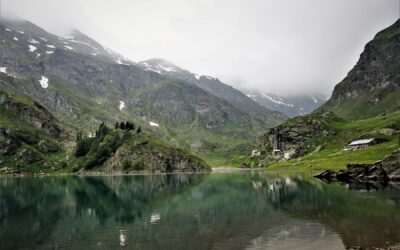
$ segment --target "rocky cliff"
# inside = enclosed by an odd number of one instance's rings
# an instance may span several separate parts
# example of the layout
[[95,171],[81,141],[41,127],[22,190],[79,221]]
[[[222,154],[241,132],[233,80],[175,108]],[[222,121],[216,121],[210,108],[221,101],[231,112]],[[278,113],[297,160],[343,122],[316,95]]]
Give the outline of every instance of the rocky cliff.
[[322,112],[331,111],[346,119],[353,120],[371,117],[384,113],[392,112],[400,109],[400,18],[394,24],[380,32],[365,47],[357,63],[342,82],[336,85],[331,98],[315,112]]
[[11,173],[23,171],[23,168],[27,169],[28,166],[41,166],[43,169],[58,168],[64,167],[64,163],[62,157],[54,159],[53,156],[62,151],[62,141],[66,140],[66,134],[59,124],[58,120],[42,106],[28,97],[18,95],[6,90],[0,89],[0,96],[0,172]]
[[253,156],[264,156],[268,161],[272,161],[282,159],[282,158],[288,160],[293,158],[300,157],[314,150],[318,149],[319,144],[318,142],[320,137],[327,137],[335,135],[335,131],[330,124],[339,119],[335,114],[328,112],[321,116],[315,115],[302,116],[291,119],[280,125],[271,129],[262,137],[262,141],[257,150],[253,152]]

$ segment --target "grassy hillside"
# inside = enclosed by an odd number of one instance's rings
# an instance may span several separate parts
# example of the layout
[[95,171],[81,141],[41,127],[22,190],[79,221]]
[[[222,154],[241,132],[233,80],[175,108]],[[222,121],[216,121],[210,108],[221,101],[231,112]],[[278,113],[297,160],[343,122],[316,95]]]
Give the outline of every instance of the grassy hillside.
[[[336,132],[336,135],[327,137],[318,137],[319,144],[324,148],[319,152],[312,152],[300,158],[287,161],[282,161],[268,165],[268,169],[278,169],[283,168],[288,169],[310,169],[314,170],[327,169],[344,169],[347,163],[372,163],[376,161],[381,160],[387,155],[400,147],[400,111],[384,116],[377,117],[356,121],[337,120],[328,125]],[[370,147],[366,149],[348,152],[341,151],[350,141],[362,138],[371,138],[369,137],[386,139],[386,142]],[[389,134],[397,130],[397,134],[391,135]]]

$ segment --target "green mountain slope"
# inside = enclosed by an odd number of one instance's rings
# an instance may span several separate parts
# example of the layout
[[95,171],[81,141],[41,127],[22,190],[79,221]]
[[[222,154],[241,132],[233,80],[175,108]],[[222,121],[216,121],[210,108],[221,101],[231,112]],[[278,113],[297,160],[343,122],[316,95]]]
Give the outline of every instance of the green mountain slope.
[[394,24],[380,32],[367,44],[356,65],[348,74],[346,78],[336,86],[330,99],[315,112],[321,112],[332,111],[341,117],[351,120],[361,119],[376,116],[383,113],[389,113],[400,109],[400,18]]
[[53,170],[65,168],[66,166],[65,158],[66,154],[66,146],[63,142],[67,142],[68,136],[64,129],[62,129],[58,120],[42,106],[28,97],[15,94],[6,89],[0,88],[0,172],[13,173],[24,171],[34,172],[41,170]]
[[0,91],[0,173],[51,172],[92,171],[122,172],[133,171],[159,171],[163,172],[176,171],[192,171],[209,170],[207,164],[202,160],[183,150],[177,149],[158,140],[146,132],[142,131],[140,127],[134,128],[132,123],[124,123],[120,128],[112,129],[102,124],[95,134],[88,138],[79,133],[77,142],[71,134],[73,129],[60,122],[48,111],[43,106],[26,96],[19,95],[3,87]]

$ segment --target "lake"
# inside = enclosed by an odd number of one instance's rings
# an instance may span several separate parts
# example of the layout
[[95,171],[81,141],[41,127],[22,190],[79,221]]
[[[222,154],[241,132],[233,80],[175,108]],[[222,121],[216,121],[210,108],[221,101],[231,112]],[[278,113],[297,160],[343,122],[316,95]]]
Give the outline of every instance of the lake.
[[61,176],[0,178],[0,249],[205,249],[345,249],[352,246],[364,246],[385,247],[400,244],[400,185],[357,185],[329,184],[312,178],[310,173],[255,171],[240,171],[240,172],[185,174],[112,176]]

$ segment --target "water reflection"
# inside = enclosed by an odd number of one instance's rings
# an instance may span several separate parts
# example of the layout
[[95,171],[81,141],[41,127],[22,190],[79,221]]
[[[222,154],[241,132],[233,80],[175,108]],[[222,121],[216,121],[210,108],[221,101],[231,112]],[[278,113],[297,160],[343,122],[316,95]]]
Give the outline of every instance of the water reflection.
[[400,207],[400,194],[396,186],[390,186],[370,192],[359,192],[343,185],[324,183],[305,174],[291,173],[243,172],[238,173],[194,174],[180,174],[145,176],[71,177],[20,178],[0,178],[0,249],[117,249],[121,248],[136,249],[323,249],[342,249],[352,246],[368,246],[383,247],[400,242],[400,216],[398,212]]

